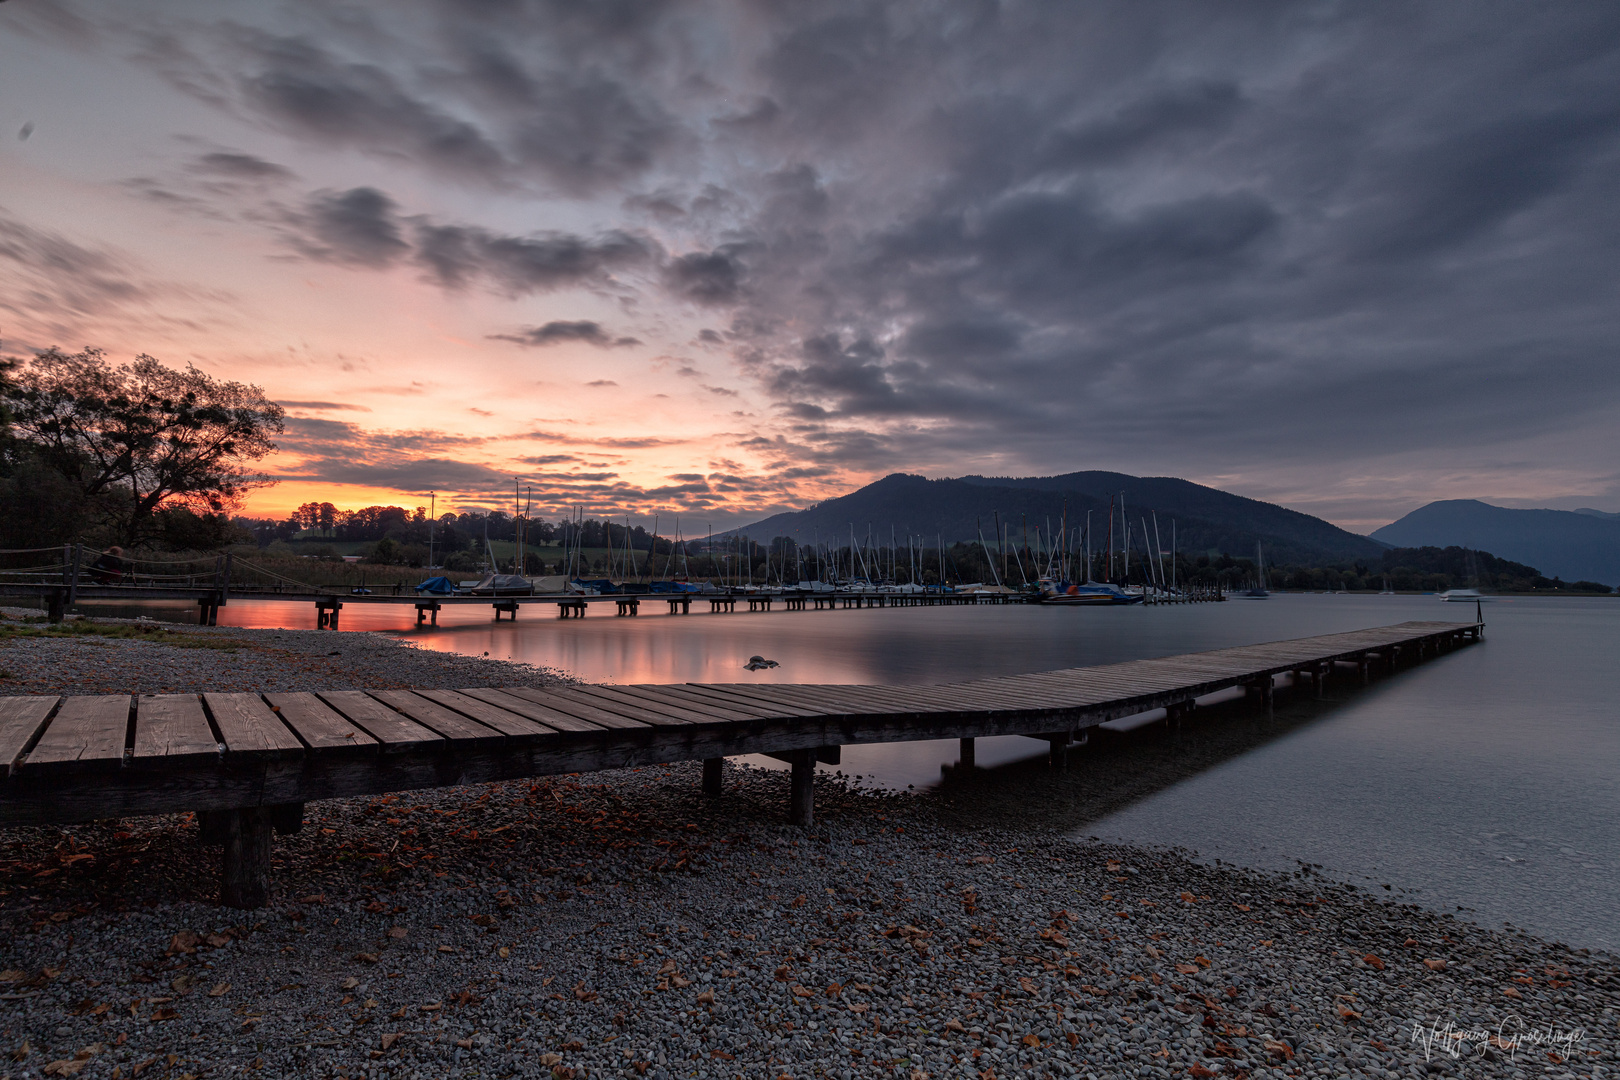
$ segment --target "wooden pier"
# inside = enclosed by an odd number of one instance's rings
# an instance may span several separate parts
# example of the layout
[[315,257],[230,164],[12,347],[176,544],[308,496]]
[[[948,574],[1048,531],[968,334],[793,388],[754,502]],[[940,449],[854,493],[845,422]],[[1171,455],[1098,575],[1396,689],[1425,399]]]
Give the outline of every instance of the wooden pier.
[[271,831],[297,832],[308,801],[689,760],[704,760],[704,791],[718,796],[721,758],[763,753],[791,762],[789,817],[796,824],[812,823],[814,765],[838,762],[842,745],[953,738],[963,740],[963,761],[971,763],[974,738],[1017,734],[1047,741],[1055,764],[1100,723],[1161,708],[1178,720],[1207,695],[1244,686],[1268,706],[1276,676],[1289,674],[1316,687],[1341,668],[1365,681],[1373,670],[1431,656],[1483,637],[1480,623],[1408,622],[1394,626],[1154,659],[932,686],[795,685],[758,683],[480,688],[463,689],[0,698],[0,826],[55,824],[198,810],[205,837],[224,847],[221,900],[233,906],[258,907],[269,899]]

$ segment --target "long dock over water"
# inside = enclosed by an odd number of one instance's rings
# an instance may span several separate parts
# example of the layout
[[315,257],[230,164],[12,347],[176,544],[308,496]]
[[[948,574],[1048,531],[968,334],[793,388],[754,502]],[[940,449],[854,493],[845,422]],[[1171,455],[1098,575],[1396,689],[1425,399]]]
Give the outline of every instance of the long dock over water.
[[796,685],[762,683],[605,685],[408,690],[0,698],[0,826],[52,824],[197,810],[206,840],[223,844],[222,902],[233,906],[258,907],[269,899],[271,832],[297,832],[308,801],[698,759],[704,762],[704,792],[718,796],[724,757],[762,753],[790,762],[789,820],[812,824],[814,765],[837,762],[843,745],[957,738],[970,765],[974,738],[1017,734],[1048,741],[1055,765],[1099,723],[1161,709],[1176,721],[1208,695],[1243,686],[1269,708],[1276,679],[1283,675],[1318,686],[1337,671],[1355,671],[1360,678],[1482,639],[1484,624],[1427,621],[1191,654],[933,686]]

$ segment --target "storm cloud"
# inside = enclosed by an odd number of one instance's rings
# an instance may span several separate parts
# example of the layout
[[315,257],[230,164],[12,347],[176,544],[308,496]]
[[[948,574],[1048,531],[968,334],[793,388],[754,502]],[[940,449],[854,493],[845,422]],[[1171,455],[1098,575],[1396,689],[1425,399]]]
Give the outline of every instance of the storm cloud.
[[[246,8],[225,17],[160,2],[138,27],[113,4],[83,4],[78,50],[126,40],[137,63],[240,129],[229,150],[189,148],[185,174],[229,184],[245,219],[270,221],[299,256],[372,273],[412,273],[447,293],[476,289],[514,300],[559,293],[556,310],[510,310],[486,336],[521,346],[629,344],[606,326],[623,317],[667,357],[699,345],[710,394],[745,396],[725,438],[762,468],[855,478],[893,469],[1014,473],[1087,467],[1249,478],[1248,494],[1289,490],[1289,469],[1314,469],[1316,489],[1417,472],[1437,492],[1459,464],[1491,459],[1499,476],[1609,458],[1620,393],[1612,257],[1620,238],[1620,8],[1587,6],[1072,4],[806,2],[446,4],[406,0],[387,13],[300,3],[273,21]],[[580,294],[594,318],[554,318]],[[42,41],[50,28],[6,5]]]

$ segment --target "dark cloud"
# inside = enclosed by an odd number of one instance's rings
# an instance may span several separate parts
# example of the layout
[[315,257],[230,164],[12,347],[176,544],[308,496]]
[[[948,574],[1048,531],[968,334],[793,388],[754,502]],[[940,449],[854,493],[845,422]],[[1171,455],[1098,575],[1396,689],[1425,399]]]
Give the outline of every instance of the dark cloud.
[[652,244],[626,232],[610,231],[592,239],[563,233],[546,233],[527,236],[502,235],[471,226],[439,225],[423,222],[416,227],[416,259],[433,281],[445,287],[460,288],[481,279],[493,287],[511,295],[551,291],[563,287],[604,282],[613,270],[645,263],[654,256]]
[[602,348],[627,347],[642,344],[638,339],[626,336],[615,337],[594,321],[582,320],[578,321],[552,321],[539,326],[526,327],[514,333],[489,335],[490,339],[507,341],[529,347],[540,347],[572,342],[578,342]]
[[739,298],[745,271],[743,265],[734,252],[720,249],[709,252],[694,252],[674,258],[666,267],[664,273],[667,287],[678,297],[705,305],[723,305],[733,303]]
[[300,228],[295,235],[301,252],[313,258],[374,268],[389,266],[400,260],[412,249],[403,237],[396,204],[390,197],[375,188],[364,187],[342,192],[318,192],[308,200],[299,221]]
[[235,42],[244,69],[235,77],[241,105],[287,133],[356,148],[400,155],[434,169],[464,176],[495,178],[508,165],[504,155],[478,126],[408,92],[391,72],[375,64],[344,61],[309,38],[240,31]]
[[290,169],[251,154],[220,151],[202,155],[191,165],[193,172],[230,179],[256,182],[292,180],[295,175]]

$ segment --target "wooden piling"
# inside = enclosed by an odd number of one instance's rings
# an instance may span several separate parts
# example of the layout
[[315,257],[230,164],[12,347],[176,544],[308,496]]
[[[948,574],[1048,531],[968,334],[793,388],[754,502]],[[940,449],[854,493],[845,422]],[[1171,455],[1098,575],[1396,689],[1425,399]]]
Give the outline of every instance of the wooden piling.
[[229,907],[252,909],[261,907],[269,902],[271,886],[271,813],[267,806],[224,811],[225,836],[220,893],[221,903]]

